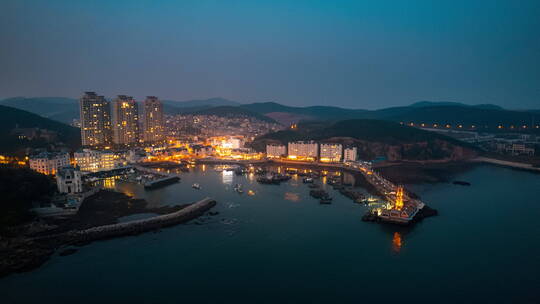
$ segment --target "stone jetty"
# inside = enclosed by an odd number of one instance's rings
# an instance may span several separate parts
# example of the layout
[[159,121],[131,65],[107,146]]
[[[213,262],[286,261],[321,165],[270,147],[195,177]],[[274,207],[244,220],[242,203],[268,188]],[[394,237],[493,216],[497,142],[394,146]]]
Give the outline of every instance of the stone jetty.
[[60,234],[41,237],[35,240],[56,239],[63,243],[85,243],[97,240],[138,234],[186,222],[197,217],[202,215],[216,205],[216,201],[210,198],[205,198],[201,200],[175,212],[144,219],[94,227],[87,229],[70,231]]
[[143,233],[169,226],[180,224],[196,218],[204,214],[216,205],[216,201],[210,198],[206,198],[174,212],[145,219],[100,226],[82,230],[72,230],[65,232],[29,238],[0,239],[0,252],[3,256],[0,260],[0,277],[16,272],[20,272],[29,271],[39,267],[49,259],[52,254],[59,248],[64,248],[60,253],[61,256],[71,254],[75,252],[74,248],[67,248],[64,246],[73,245],[83,245],[94,241]]

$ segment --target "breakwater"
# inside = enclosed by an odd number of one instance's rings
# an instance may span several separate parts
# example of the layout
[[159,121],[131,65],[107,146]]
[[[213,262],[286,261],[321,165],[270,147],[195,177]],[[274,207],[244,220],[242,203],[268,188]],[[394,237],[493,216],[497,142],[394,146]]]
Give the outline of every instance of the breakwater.
[[82,230],[69,231],[61,234],[45,236],[33,239],[39,241],[56,240],[63,244],[70,243],[85,243],[98,240],[130,235],[134,235],[154,230],[183,223],[202,215],[216,205],[216,201],[210,198],[205,198],[182,209],[172,213],[157,216],[145,219],[94,227],[88,229]]

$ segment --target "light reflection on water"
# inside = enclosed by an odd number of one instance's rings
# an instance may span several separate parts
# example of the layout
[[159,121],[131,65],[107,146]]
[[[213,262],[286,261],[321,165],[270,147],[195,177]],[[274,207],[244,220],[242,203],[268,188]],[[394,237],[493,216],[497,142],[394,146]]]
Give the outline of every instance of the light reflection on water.
[[234,184],[233,183],[233,177],[234,173],[233,171],[229,171],[225,170],[223,171],[222,172],[222,180],[223,184],[230,185]]
[[[93,243],[80,249],[79,253],[66,257],[53,257],[51,262],[38,270],[3,278],[0,285],[0,292],[8,297],[7,303],[32,303],[57,301],[60,294],[62,302],[94,303],[100,300],[97,295],[82,296],[90,286],[104,290],[112,302],[178,302],[179,293],[190,302],[234,302],[230,292],[239,286],[253,289],[249,301],[236,303],[333,302],[337,293],[343,303],[358,303],[360,287],[363,291],[360,296],[364,302],[387,302],[379,295],[388,293],[390,280],[393,294],[406,294],[422,285],[422,299],[434,299],[439,303],[458,303],[465,298],[470,302],[536,303],[539,279],[537,274],[540,245],[534,241],[539,229],[537,195],[540,183],[537,175],[495,167],[480,167],[458,178],[475,182],[472,187],[454,187],[448,184],[420,185],[413,189],[432,206],[440,210],[441,216],[427,219],[413,228],[406,228],[362,222],[361,217],[367,206],[353,203],[328,186],[326,190],[334,197],[332,205],[323,207],[309,196],[310,189],[301,183],[295,188],[292,181],[276,185],[261,185],[245,176],[232,176],[233,183],[242,183],[245,190],[258,191],[256,196],[240,195],[223,184],[223,175],[214,171],[204,174],[198,169],[182,175],[181,182],[153,191],[145,191],[140,184],[116,182],[117,189],[128,187],[139,196],[157,204],[173,204],[196,200],[205,195],[217,198],[219,214],[198,225],[178,225],[159,232]],[[293,286],[275,293],[264,293],[266,286],[275,286],[277,281],[281,286]],[[300,194],[302,203],[292,203],[283,197],[286,192]],[[202,183],[201,192],[190,189],[193,182]],[[141,263],[141,256],[160,263]],[[508,213],[508,204],[513,201],[521,202],[512,205],[513,213]],[[455,293],[448,292],[448,281],[452,284]],[[228,208],[228,202],[240,205],[235,208]],[[111,282],[123,282],[111,288]],[[159,290],[155,294],[146,290]],[[175,280],[159,280],[164,277]]]
[[295,202],[299,202],[300,200],[300,195],[297,193],[289,192],[285,192],[284,195],[284,199],[290,201]]
[[403,245],[403,241],[402,238],[401,233],[396,231],[395,233],[394,231],[392,242],[392,248],[393,252],[398,253],[400,252]]

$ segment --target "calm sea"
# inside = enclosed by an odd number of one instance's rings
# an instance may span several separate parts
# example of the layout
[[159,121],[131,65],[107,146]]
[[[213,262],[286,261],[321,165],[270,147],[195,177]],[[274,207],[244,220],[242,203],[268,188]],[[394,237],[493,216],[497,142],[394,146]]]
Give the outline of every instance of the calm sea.
[[[441,214],[437,217],[429,218],[411,229],[362,222],[361,217],[366,209],[330,189],[334,200],[332,205],[322,205],[308,195],[309,188],[298,179],[279,185],[258,185],[254,176],[237,176],[229,172],[217,172],[206,166],[183,174],[181,183],[146,193],[140,185],[117,182],[114,187],[128,194],[147,199],[153,205],[186,203],[209,195],[217,200],[219,215],[166,229],[160,232],[97,242],[83,247],[74,255],[63,257],[55,256],[41,268],[28,273],[12,275],[0,280],[1,303],[332,303],[540,303],[540,175],[491,166],[478,166],[455,178],[473,183],[470,187],[442,184],[415,185],[410,187]],[[243,183],[245,194],[234,193],[233,185]],[[201,191],[191,188],[192,183],[201,183]]]

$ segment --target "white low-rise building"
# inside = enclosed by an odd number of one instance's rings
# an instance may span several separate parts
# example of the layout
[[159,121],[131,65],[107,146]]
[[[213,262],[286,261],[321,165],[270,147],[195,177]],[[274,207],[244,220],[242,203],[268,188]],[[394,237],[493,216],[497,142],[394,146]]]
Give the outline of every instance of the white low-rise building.
[[323,162],[340,162],[342,158],[342,146],[341,144],[329,143],[322,143],[320,146],[320,161]]
[[61,193],[69,194],[73,194],[82,192],[82,186],[81,173],[79,169],[71,166],[59,168],[56,174],[56,179],[58,190]]
[[313,160],[317,159],[318,155],[318,143],[311,141],[300,141],[296,142],[288,142],[288,158],[295,160],[295,159],[302,160]]
[[81,171],[90,172],[96,172],[106,170],[110,170],[115,168],[115,157],[114,153],[110,152],[92,150],[88,149],[84,149],[83,151],[79,151],[74,153],[74,157],[76,165],[79,166]]
[[29,165],[31,169],[44,174],[49,175],[55,175],[59,168],[64,167],[70,165],[70,160],[69,153],[58,153],[44,152],[39,154],[35,155],[29,157]]
[[285,145],[275,144],[268,144],[266,147],[266,154],[268,158],[279,158],[287,155],[286,147]]
[[350,147],[352,148],[348,148],[344,149],[344,161],[347,162],[353,162],[357,160],[357,147]]

